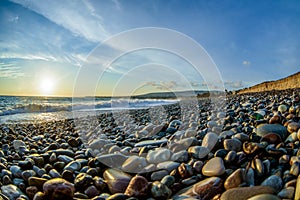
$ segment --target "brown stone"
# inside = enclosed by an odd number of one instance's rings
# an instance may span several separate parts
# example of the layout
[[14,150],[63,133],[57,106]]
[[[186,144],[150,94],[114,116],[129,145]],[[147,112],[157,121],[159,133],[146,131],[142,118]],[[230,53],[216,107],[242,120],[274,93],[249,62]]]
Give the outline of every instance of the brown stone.
[[131,197],[142,197],[147,196],[148,192],[148,183],[147,179],[142,176],[136,176],[134,177],[133,177],[129,183],[129,184],[124,194],[125,194]]
[[245,170],[241,168],[240,168],[236,170],[225,180],[224,187],[227,190],[233,188],[235,188],[242,184],[243,183],[245,178],[244,176]]
[[61,178],[55,178],[50,180],[48,180],[45,184],[44,182],[43,189],[45,194],[49,200],[72,200],[74,195],[75,189],[74,185],[67,181]]
[[261,194],[275,194],[276,191],[272,188],[267,186],[254,186],[252,187],[241,187],[230,189],[226,191],[221,195],[221,199],[219,200],[233,200],[231,199],[238,200],[246,200],[256,195]]

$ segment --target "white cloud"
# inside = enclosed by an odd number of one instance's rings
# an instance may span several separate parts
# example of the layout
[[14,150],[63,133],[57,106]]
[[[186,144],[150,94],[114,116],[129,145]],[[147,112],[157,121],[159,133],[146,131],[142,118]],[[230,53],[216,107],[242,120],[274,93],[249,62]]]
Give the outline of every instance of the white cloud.
[[246,60],[241,63],[244,65],[250,65],[251,63],[252,62]]
[[104,27],[104,23],[102,18],[96,11],[96,10],[90,2],[86,1],[67,1],[53,0],[45,2],[38,0],[25,1],[19,0],[11,0],[14,2],[20,4],[25,7],[33,11],[42,15],[47,18],[51,21],[69,30],[76,35],[79,35],[89,40],[90,41],[97,42],[101,41],[106,38],[110,35]]

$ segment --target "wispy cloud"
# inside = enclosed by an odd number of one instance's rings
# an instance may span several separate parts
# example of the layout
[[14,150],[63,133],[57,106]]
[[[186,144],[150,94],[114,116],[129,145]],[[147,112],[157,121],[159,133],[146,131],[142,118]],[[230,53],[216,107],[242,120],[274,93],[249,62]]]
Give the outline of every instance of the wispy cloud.
[[0,77],[3,78],[14,78],[23,77],[24,75],[24,74],[21,69],[20,67],[14,66],[14,64],[9,64],[0,62]]
[[53,22],[71,31],[74,35],[79,35],[91,41],[96,42],[101,41],[110,35],[106,29],[105,29],[103,20],[91,3],[88,1],[66,1],[62,2],[58,0],[53,0],[45,2],[37,0],[28,1],[16,0],[11,0],[33,11],[42,15]]
[[238,89],[244,87],[245,87],[244,83],[240,80],[236,81],[225,81],[224,84],[226,88],[233,89]]

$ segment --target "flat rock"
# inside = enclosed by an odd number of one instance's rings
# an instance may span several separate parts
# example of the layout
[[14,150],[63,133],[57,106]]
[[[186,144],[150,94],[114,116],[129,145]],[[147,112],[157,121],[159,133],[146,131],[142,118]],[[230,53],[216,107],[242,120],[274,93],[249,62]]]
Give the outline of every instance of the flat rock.
[[269,194],[258,194],[260,195],[256,195],[248,199],[249,200],[282,200],[276,196],[277,195]]
[[126,161],[128,157],[124,155],[120,154],[105,154],[107,155],[102,155],[97,157],[97,161],[98,160],[102,163],[109,167],[114,168],[120,168],[125,161]]
[[273,188],[266,186],[254,186],[252,187],[243,187],[233,188],[225,191],[221,196],[220,200],[246,200],[254,196],[261,194],[273,194],[276,192]]
[[122,165],[122,170],[126,172],[135,173],[141,172],[147,164],[147,162],[145,158],[144,157],[134,156],[130,156]]
[[221,157],[215,157],[211,159],[203,166],[202,171],[203,175],[208,176],[219,176],[224,174],[225,172],[225,168],[224,163]]
[[168,140],[166,139],[162,139],[160,140],[147,140],[139,142],[134,145],[136,147],[151,146],[159,146],[163,144],[167,143]]
[[157,164],[157,169],[164,169],[170,172],[171,171],[174,169],[176,169],[180,164],[180,163],[172,161],[167,161]]
[[262,137],[263,136],[269,133],[274,133],[278,134],[283,140],[286,137],[287,131],[286,127],[283,126],[279,124],[262,124],[257,127],[256,134]]

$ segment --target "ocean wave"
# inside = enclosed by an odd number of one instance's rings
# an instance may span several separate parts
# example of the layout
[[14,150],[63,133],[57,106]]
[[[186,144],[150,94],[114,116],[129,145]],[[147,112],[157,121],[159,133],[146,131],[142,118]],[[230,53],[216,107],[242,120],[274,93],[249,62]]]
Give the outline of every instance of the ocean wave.
[[73,101],[67,101],[69,102],[63,101],[60,102],[56,99],[51,103],[48,98],[47,102],[30,103],[20,104],[20,102],[9,106],[1,106],[0,115],[1,116],[18,114],[31,113],[42,113],[55,112],[70,111],[68,112],[77,111],[83,111],[102,110],[115,109],[142,108],[163,105],[176,103],[178,100],[152,99],[119,99],[97,100],[89,100],[87,101],[80,99],[79,100],[73,99]]

